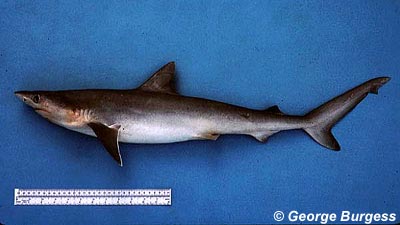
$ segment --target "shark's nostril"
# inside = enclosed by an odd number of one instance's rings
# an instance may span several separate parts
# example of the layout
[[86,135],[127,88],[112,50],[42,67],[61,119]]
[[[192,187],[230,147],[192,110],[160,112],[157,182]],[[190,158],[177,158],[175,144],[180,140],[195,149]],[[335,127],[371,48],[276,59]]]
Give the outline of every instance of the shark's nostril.
[[24,97],[23,96],[23,101],[26,102],[26,98]]

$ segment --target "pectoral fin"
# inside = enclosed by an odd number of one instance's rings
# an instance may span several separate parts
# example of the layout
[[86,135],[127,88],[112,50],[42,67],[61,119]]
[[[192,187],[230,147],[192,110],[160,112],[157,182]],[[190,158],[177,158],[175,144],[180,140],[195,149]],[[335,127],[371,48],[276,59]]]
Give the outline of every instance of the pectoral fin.
[[89,123],[88,126],[92,128],[92,129],[96,135],[108,152],[118,163],[122,168],[122,159],[120,154],[118,140],[118,136],[120,125],[116,125],[108,126],[104,124],[94,122],[96,123]]

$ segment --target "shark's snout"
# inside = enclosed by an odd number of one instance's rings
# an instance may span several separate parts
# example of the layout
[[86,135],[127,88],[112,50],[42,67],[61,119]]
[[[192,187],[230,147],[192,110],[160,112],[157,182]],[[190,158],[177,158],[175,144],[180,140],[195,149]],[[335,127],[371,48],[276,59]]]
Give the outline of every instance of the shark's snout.
[[27,91],[17,91],[13,93],[20,99],[25,102],[26,102],[28,98],[28,94],[29,95]]
[[36,108],[40,108],[42,107],[41,96],[39,93],[40,92],[30,91],[17,91],[13,93],[26,104],[36,109]]

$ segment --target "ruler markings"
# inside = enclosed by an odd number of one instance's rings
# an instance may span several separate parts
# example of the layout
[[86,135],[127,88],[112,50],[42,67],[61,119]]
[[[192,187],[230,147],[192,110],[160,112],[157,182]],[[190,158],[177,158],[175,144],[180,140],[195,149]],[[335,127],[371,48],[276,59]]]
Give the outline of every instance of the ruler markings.
[[14,205],[171,205],[171,189],[15,189],[14,201]]

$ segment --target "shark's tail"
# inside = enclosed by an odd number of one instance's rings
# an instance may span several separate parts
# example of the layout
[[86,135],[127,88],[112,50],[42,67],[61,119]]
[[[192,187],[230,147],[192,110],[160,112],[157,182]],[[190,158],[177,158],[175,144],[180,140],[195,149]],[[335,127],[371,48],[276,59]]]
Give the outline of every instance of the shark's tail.
[[337,151],[341,149],[339,144],[331,132],[331,128],[348,113],[370,93],[378,94],[378,89],[391,79],[388,77],[380,77],[368,81],[329,101],[308,113],[305,117],[309,122],[310,126],[304,127],[304,131],[310,135],[316,142],[325,147]]

